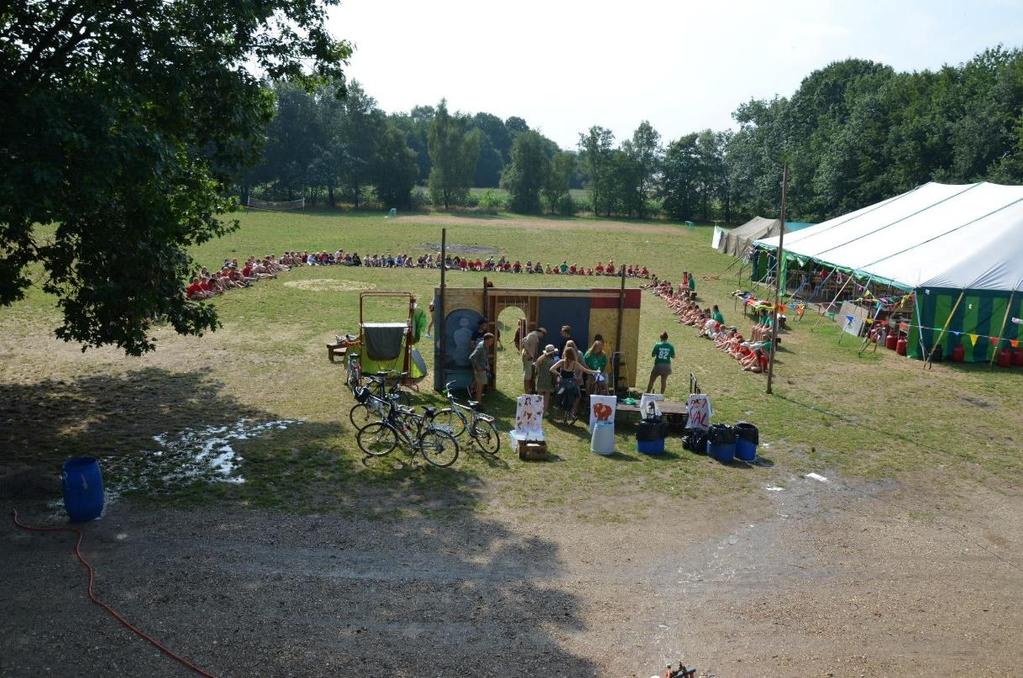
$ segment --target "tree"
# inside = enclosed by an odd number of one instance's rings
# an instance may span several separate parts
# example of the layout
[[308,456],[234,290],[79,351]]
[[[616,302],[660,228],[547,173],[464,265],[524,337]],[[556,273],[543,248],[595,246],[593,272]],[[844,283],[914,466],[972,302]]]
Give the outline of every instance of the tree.
[[[660,135],[648,121],[643,121],[635,131],[632,138],[623,142],[622,147],[632,165],[628,173],[632,178],[633,185],[621,187],[623,197],[630,206],[626,211],[630,214],[634,213],[641,217],[645,216],[645,201],[654,189],[656,176],[660,169],[663,152],[660,146]],[[636,195],[630,196],[624,194],[631,190]]]
[[505,164],[499,152],[486,134],[481,133],[479,154],[474,173],[473,186],[478,187],[488,187],[493,188],[498,187],[503,169]]
[[[47,1],[6,3],[0,14],[0,160],[5,169],[0,179],[0,305],[21,299],[32,282],[24,271],[35,262],[47,272],[41,288],[54,296],[64,316],[56,336],[92,347],[111,343],[134,355],[154,349],[154,319],[165,319],[180,334],[200,334],[219,325],[212,305],[185,300],[183,284],[196,267],[187,250],[235,228],[217,216],[233,207],[230,189],[246,163],[258,158],[259,144],[273,113],[273,96],[243,64],[251,64],[272,80],[326,78],[341,82],[351,46],[328,35],[325,10],[334,0],[268,0],[256,3],[143,0],[132,2]],[[56,224],[52,235],[44,235],[35,224]]]
[[386,121],[382,112],[377,108],[375,99],[366,94],[359,84],[353,80],[348,89],[348,94],[340,101],[333,97],[325,97],[324,101],[328,104],[333,101],[339,103],[332,118],[329,142],[338,161],[337,169],[340,184],[348,193],[355,208],[359,207],[363,188],[370,183],[374,174],[373,164],[378,152],[377,147],[383,137],[386,127]]
[[386,207],[411,208],[411,193],[418,174],[417,155],[406,143],[404,133],[392,124],[388,124],[379,141],[372,168],[372,180],[376,188],[378,198]]
[[479,153],[480,142],[478,130],[469,130],[467,117],[457,114],[453,116],[448,113],[446,101],[442,99],[429,126],[428,137],[428,147],[432,167],[429,177],[429,187],[432,199],[435,204],[442,204],[446,210],[452,205],[462,203],[468,195]]
[[512,138],[502,119],[490,113],[480,112],[474,115],[472,119],[472,125],[481,132],[483,136],[487,138],[496,151],[500,154],[502,167],[510,161],[510,157]]
[[571,181],[576,169],[576,155],[569,152],[558,152],[550,162],[550,167],[542,189],[542,197],[550,213],[560,212],[564,213],[565,200],[569,195]]
[[527,213],[540,213],[540,193],[548,179],[551,164],[544,151],[543,139],[537,132],[529,131],[517,135],[513,143],[511,153],[511,161],[502,178],[502,185],[510,192],[510,208],[512,212]]
[[586,134],[580,134],[579,148],[581,153],[581,161],[585,165],[589,179],[592,205],[595,214],[603,213],[610,215],[613,204],[610,185],[614,136],[610,130],[599,126],[592,126]]
[[663,209],[670,218],[678,220],[689,220],[694,213],[698,198],[697,186],[699,173],[699,150],[697,145],[698,135],[694,133],[682,137],[668,145],[663,162],[663,171],[658,191],[659,196],[663,199]]

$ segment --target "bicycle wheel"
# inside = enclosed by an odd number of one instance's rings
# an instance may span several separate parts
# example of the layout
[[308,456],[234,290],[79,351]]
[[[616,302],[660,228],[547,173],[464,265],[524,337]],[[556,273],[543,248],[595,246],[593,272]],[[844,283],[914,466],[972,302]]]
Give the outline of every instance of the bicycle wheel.
[[375,421],[379,421],[379,417],[375,416],[368,406],[362,403],[357,403],[350,411],[349,417],[351,422],[355,429],[361,429],[370,423]]
[[488,454],[495,455],[498,453],[500,446],[500,437],[495,425],[489,421],[478,420],[475,424],[472,431],[471,436],[474,442],[480,447],[482,451]]
[[446,408],[437,412],[433,420],[433,427],[439,430],[447,432],[456,438],[460,437],[466,430],[466,422],[464,416],[457,410],[453,408]]
[[420,451],[428,463],[440,467],[449,467],[458,459],[459,449],[457,440],[448,432],[430,428],[424,432],[420,440]]
[[383,456],[394,450],[398,443],[398,434],[391,426],[382,422],[373,422],[360,429],[357,435],[357,444],[364,453],[371,456]]

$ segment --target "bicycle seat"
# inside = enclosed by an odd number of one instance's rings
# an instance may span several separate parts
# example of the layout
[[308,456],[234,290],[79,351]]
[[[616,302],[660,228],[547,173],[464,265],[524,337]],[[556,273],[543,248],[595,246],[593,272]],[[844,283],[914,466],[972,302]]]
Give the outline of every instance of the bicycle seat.
[[467,403],[470,408],[475,409],[480,405],[480,401],[468,400]]
[[424,407],[424,413],[427,418],[433,418],[437,412],[436,408],[432,407]]

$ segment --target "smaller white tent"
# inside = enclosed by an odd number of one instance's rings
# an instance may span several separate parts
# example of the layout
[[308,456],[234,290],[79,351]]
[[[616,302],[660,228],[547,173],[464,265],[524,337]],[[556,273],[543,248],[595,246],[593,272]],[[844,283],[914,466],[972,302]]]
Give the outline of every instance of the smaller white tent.
[[757,216],[745,223],[729,231],[725,231],[719,236],[715,232],[715,240],[712,244],[718,251],[738,257],[746,255],[755,240],[778,235],[781,231],[781,223],[779,219],[769,219]]

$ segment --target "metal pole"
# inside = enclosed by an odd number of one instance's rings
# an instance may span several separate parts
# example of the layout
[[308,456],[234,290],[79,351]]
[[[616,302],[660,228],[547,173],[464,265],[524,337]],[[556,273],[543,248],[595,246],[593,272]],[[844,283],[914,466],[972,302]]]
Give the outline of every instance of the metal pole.
[[434,367],[440,377],[438,384],[442,389],[446,383],[445,374],[446,339],[445,322],[446,311],[445,306],[446,242],[446,228],[442,228],[442,235],[440,261],[441,274],[440,279],[439,312],[438,335],[439,333],[439,349],[438,364]]
[[783,171],[781,205],[780,216],[781,226],[777,251],[775,290],[775,297],[772,312],[773,317],[771,337],[771,342],[766,391],[767,395],[772,393],[773,374],[777,341],[779,318],[778,308],[780,301],[780,290],[784,257],[783,246],[785,230],[788,171],[787,164],[784,164]]

